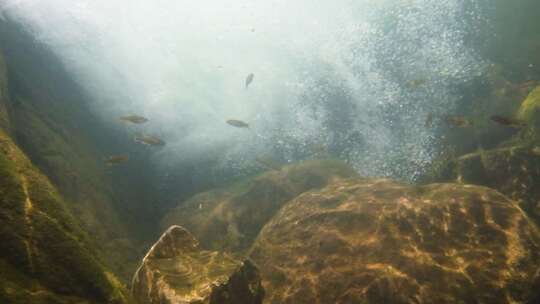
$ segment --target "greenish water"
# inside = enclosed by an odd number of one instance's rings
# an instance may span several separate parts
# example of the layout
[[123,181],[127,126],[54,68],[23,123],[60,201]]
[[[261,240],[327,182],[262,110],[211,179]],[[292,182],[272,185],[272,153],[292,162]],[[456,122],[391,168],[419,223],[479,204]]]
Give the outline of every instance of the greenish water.
[[[89,243],[123,282],[127,282],[145,252],[165,228],[179,219],[192,226],[205,246],[245,253],[252,246],[264,226],[286,202],[307,191],[323,188],[335,178],[385,178],[417,185],[440,182],[453,182],[491,187],[518,203],[534,226],[539,222],[540,134],[540,5],[537,1],[472,0],[236,1],[227,4],[209,0],[192,1],[62,0],[32,1],[4,0],[0,4],[0,128],[7,139],[0,144],[19,147],[40,173],[48,178],[84,232],[90,234]],[[100,296],[106,298],[117,282],[100,272]],[[335,209],[352,196],[352,189],[326,206]],[[16,278],[21,267],[0,254],[0,263],[9,264]],[[320,238],[329,242],[328,253],[341,244],[329,235]],[[7,167],[11,177],[26,174],[24,169]],[[9,151],[4,145],[2,159],[9,163]],[[11,229],[29,244],[28,234]],[[66,224],[59,233],[73,228]],[[87,241],[82,236],[75,247]]]
[[[239,1],[227,6],[205,1],[195,3],[164,1],[148,4],[130,5],[121,1],[113,3],[83,1],[73,5],[59,0],[44,4],[8,1],[2,7],[4,17],[16,19],[61,58],[66,67],[91,96],[90,106],[106,120],[117,122],[118,116],[137,114],[149,118],[148,124],[132,126],[117,125],[131,135],[142,132],[158,136],[167,142],[166,148],[148,151],[158,167],[185,167],[194,163],[203,168],[203,176],[211,169],[218,175],[243,175],[261,169],[256,158],[271,158],[277,162],[284,163],[319,157],[320,151],[347,161],[360,171],[371,176],[386,176],[415,181],[448,149],[442,136],[455,136],[444,121],[445,116],[472,114],[494,107],[481,102],[497,89],[492,86],[495,71],[512,74],[509,80],[519,84],[538,74],[534,55],[522,56],[513,46],[528,54],[534,51],[538,25],[527,19],[535,5],[530,1],[512,5],[503,1],[496,7],[492,2],[455,0],[439,1],[365,1],[325,2]],[[225,123],[229,118],[244,121],[250,124],[249,130],[239,130]],[[480,139],[474,136],[460,138],[470,151]],[[248,88],[244,85],[249,74],[255,76]],[[427,128],[425,120],[434,117]],[[518,11],[520,15],[505,11]]]

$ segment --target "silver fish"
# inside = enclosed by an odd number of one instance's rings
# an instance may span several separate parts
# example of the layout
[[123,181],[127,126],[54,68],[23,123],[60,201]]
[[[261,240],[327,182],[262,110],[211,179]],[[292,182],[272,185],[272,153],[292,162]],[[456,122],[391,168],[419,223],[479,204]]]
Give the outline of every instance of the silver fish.
[[231,120],[227,120],[226,123],[234,127],[241,128],[249,128],[249,124],[245,122],[240,120],[230,119]]
[[407,82],[407,85],[411,88],[416,88],[423,85],[427,83],[427,80],[422,78],[418,78],[420,79],[414,79]]
[[252,73],[250,73],[247,77],[245,83],[245,84],[246,90],[253,81],[254,79],[254,74]]
[[127,155],[114,155],[105,159],[105,163],[110,166],[117,165],[125,162],[129,160],[129,156]]
[[452,126],[454,127],[463,128],[468,128],[473,126],[473,122],[470,120],[466,118],[459,116],[450,116],[446,118],[446,122]]
[[154,136],[144,135],[140,134],[142,135],[136,135],[134,139],[135,141],[146,145],[159,146],[164,146],[166,143],[162,140]]
[[148,119],[144,117],[136,115],[130,115],[126,116],[120,117],[120,120],[125,122],[129,122],[135,124],[142,124],[148,122]]

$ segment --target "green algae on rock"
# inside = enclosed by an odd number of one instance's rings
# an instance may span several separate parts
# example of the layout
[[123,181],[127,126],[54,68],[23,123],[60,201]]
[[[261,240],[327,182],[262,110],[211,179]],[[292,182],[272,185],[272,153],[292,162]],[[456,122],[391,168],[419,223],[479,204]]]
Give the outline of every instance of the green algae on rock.
[[125,289],[102,264],[87,237],[67,211],[61,198],[45,176],[38,171],[8,137],[0,130],[0,240],[0,261],[3,267],[0,273],[0,299],[5,303],[37,303],[50,301],[46,303],[68,303],[74,299],[83,299],[92,303],[127,303]]
[[540,143],[540,86],[537,86],[528,96],[522,103],[517,113],[517,117],[527,123],[528,127],[525,134],[524,139],[529,142],[536,143]]
[[540,85],[533,90],[523,102],[517,113],[518,118],[527,121],[531,121],[531,119],[538,118],[538,113],[540,110]]
[[250,261],[240,262],[226,254],[201,250],[197,241],[190,232],[179,226],[171,226],[152,247],[143,260],[133,279],[132,288],[132,296],[141,304],[181,303],[190,304],[261,304],[264,294],[258,270]]
[[409,186],[386,180],[346,180],[333,183],[321,190],[305,193],[286,204],[274,218],[265,226],[252,249],[250,257],[259,265],[267,295],[265,303],[325,304],[333,303],[525,303],[533,298],[540,279],[537,265],[540,261],[540,235],[537,229],[516,204],[498,192],[484,187],[454,184],[435,184],[423,186]]
[[538,221],[540,220],[540,189],[538,186],[540,183],[540,156],[534,146],[526,145],[521,145],[517,146],[501,147],[495,149],[472,153],[460,157],[450,162],[444,174],[437,179],[443,181],[454,181],[459,183],[480,185],[490,187],[499,191],[519,203],[522,208],[533,218]]
[[[147,205],[144,200],[149,188],[132,186],[142,181],[139,174],[115,178],[103,163],[103,157],[113,151],[132,144],[131,139],[117,140],[122,132],[114,132],[115,122],[105,122],[92,110],[90,104],[91,98],[88,93],[68,70],[61,58],[41,42],[36,40],[33,33],[13,19],[0,17],[0,51],[4,54],[5,74],[1,74],[4,67],[0,61],[0,85],[4,99],[0,99],[0,126],[32,162],[51,182],[62,197],[69,212],[74,215],[83,230],[89,233],[91,240],[106,262],[124,282],[128,282],[144,251],[130,249],[154,238],[157,231],[157,221],[142,221],[131,218],[141,214],[146,217],[149,212],[125,212],[125,205],[129,204],[130,208],[136,205],[146,211]],[[7,113],[7,121],[2,115]],[[8,126],[4,127],[4,121],[8,122]],[[4,84],[8,90],[3,90]],[[126,240],[131,243],[126,246]],[[3,80],[2,75],[8,76]]]
[[197,195],[170,212],[162,221],[162,227],[167,227],[171,225],[181,225],[190,230],[200,241],[202,246],[214,250],[223,250],[238,253],[246,251],[252,243],[265,223],[289,200],[306,191],[323,187],[335,179],[354,177],[358,174],[343,162],[332,160],[314,160],[283,167],[280,171],[269,171],[246,183],[228,188],[206,192]]

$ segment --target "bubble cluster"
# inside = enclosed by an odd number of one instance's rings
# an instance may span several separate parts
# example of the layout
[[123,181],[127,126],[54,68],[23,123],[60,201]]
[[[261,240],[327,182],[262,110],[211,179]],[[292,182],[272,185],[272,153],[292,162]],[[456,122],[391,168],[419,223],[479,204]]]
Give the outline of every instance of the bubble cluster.
[[[240,172],[254,168],[256,157],[266,157],[284,163],[325,156],[346,160],[363,174],[414,180],[424,172],[440,151],[437,126],[426,128],[426,116],[452,113],[461,97],[454,88],[477,76],[483,68],[483,62],[464,41],[470,28],[463,17],[477,14],[462,0],[385,0],[329,1],[241,0],[225,3],[208,0],[193,1],[63,0],[36,1],[6,0],[0,6],[1,15],[17,19],[60,56],[68,68],[94,98],[93,107],[98,114],[112,120],[120,115],[138,113],[149,118],[148,131],[165,139],[168,145],[153,156],[167,165],[213,161],[213,166]],[[250,130],[239,130],[226,125],[226,119],[239,119],[250,123]],[[243,83],[250,72],[256,76],[247,90]]]

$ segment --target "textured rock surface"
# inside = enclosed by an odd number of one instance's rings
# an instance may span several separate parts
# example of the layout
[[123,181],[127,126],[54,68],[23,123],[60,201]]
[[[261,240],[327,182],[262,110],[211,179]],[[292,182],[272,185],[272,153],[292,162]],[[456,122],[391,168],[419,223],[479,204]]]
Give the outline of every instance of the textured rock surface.
[[102,264],[95,249],[87,236],[76,223],[67,210],[63,201],[48,179],[39,172],[4,132],[0,130],[0,303],[80,303],[84,300],[88,303],[123,303],[127,301],[123,288],[116,279]]
[[151,248],[134,277],[132,285],[132,295],[138,302],[153,304],[170,303],[201,304],[206,303],[219,304],[238,303],[253,304],[262,303],[264,293],[257,268],[248,261],[241,263],[227,255],[221,253],[201,250],[198,245],[198,241],[184,228],[177,226],[172,226],[164,233],[156,244]]
[[518,201],[520,205],[526,212],[537,220],[540,219],[540,147],[532,146],[512,146],[468,154],[458,158],[450,163],[446,173],[441,179],[467,184],[483,185],[497,190],[514,200]]
[[522,103],[517,113],[517,117],[522,120],[526,122],[528,126],[524,131],[522,137],[528,141],[535,143],[540,144],[540,86],[537,86],[527,97]]
[[518,118],[527,121],[531,121],[539,118],[538,114],[540,111],[540,85],[533,90],[523,102],[520,107],[517,114]]
[[349,180],[336,182],[321,190],[305,193],[285,205],[280,211],[263,229],[252,250],[251,257],[259,265],[267,295],[265,303],[325,304],[330,303],[525,303],[533,300],[533,292],[539,285],[540,237],[537,230],[517,205],[498,192],[484,187],[449,184],[438,184],[416,187],[399,184],[386,180]]
[[[9,61],[4,59],[4,23],[0,20],[0,255],[0,303],[20,304],[37,303],[127,303],[126,292],[122,285],[103,263],[95,244],[81,228],[77,219],[72,216],[64,199],[40,168],[36,167],[14,139],[19,129],[13,119],[14,112],[11,88],[21,89],[11,77],[17,72],[8,68]],[[40,132],[50,131],[44,125],[40,125]],[[31,121],[22,121],[21,125],[30,125]],[[40,135],[37,140],[44,140]]]
[[356,176],[356,172],[340,161],[326,160],[324,161],[309,161],[299,164],[287,166],[278,171],[270,171],[244,184],[237,185],[226,189],[211,191],[197,195],[170,212],[162,221],[162,227],[168,227],[172,225],[180,225],[186,227],[201,241],[201,245],[206,248],[236,252],[242,252],[249,248],[263,226],[287,201],[306,191],[323,187],[333,180],[343,178]]
[[[123,136],[113,129],[116,123],[100,120],[89,107],[90,99],[73,76],[67,72],[60,59],[15,22],[6,17],[0,20],[0,51],[4,56],[5,68],[0,58],[0,125],[38,169],[47,177],[64,198],[67,207],[84,229],[88,231],[106,260],[127,283],[144,252],[129,250],[141,241],[152,241],[157,233],[155,222],[147,219],[154,214],[145,199],[149,193],[148,183],[141,183],[142,175],[126,173],[119,179],[117,170],[108,170],[102,159],[111,153],[121,151],[132,142],[131,138]],[[120,169],[139,171],[146,162],[132,162]],[[127,204],[132,212],[124,211]],[[132,243],[124,247],[126,241]]]

